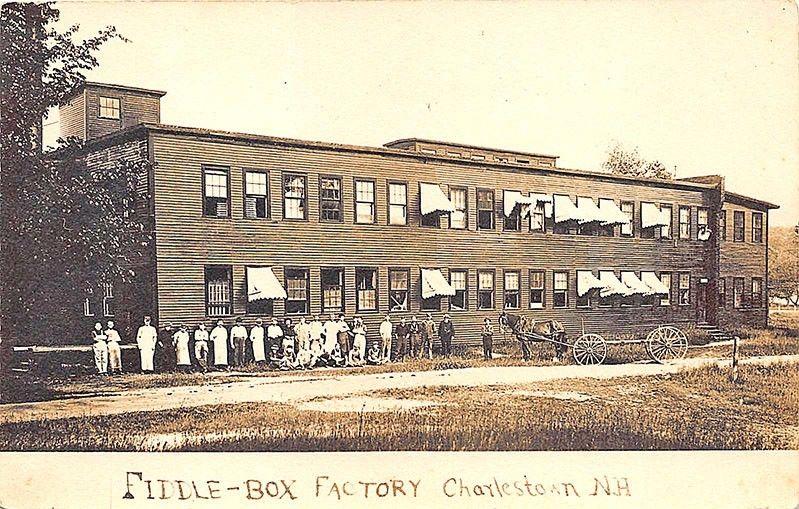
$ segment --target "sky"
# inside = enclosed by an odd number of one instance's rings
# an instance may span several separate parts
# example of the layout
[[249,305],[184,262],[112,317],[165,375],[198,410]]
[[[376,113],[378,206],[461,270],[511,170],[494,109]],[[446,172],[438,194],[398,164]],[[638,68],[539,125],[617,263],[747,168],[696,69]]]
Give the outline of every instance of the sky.
[[[770,217],[772,226],[799,224],[799,69],[796,6],[789,2],[768,1],[756,2],[629,2],[621,1],[460,2],[194,3],[109,2],[105,3],[58,2],[62,27],[78,22],[84,37],[107,25],[113,25],[131,42],[111,41],[98,52],[100,66],[86,74],[89,80],[163,90],[161,123],[378,147],[397,138],[418,137],[557,155],[561,167],[598,171],[611,145],[617,142],[675,170],[679,178],[707,174],[723,174],[727,189],[781,205]],[[46,142],[58,137],[57,113],[52,114],[45,129]]]

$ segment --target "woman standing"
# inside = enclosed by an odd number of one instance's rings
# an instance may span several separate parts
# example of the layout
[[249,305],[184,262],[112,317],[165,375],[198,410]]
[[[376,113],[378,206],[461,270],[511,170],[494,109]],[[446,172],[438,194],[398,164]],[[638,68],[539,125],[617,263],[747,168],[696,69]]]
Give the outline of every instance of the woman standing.
[[108,347],[106,341],[107,337],[103,330],[100,322],[96,322],[92,334],[94,344],[93,345],[93,349],[95,365],[99,374],[107,374],[108,362]]
[[250,340],[253,354],[253,359],[256,364],[261,364],[266,360],[264,342],[265,333],[261,318],[257,318],[255,326],[250,330],[249,339]]
[[174,334],[173,341],[176,354],[176,363],[179,370],[187,373],[191,367],[191,362],[189,350],[190,335],[185,325],[180,325],[179,330]]
[[361,317],[355,317],[353,324],[352,331],[354,335],[353,344],[353,348],[350,356],[350,360],[353,365],[363,365],[365,361],[366,351],[366,337],[367,329]]

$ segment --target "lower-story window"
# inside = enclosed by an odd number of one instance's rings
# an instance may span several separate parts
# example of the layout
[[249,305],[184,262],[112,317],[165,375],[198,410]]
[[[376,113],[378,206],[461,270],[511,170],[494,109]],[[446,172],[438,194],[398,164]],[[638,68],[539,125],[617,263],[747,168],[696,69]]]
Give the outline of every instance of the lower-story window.
[[467,309],[467,270],[450,270],[450,283],[455,291],[454,295],[450,297],[450,310],[462,311]]
[[229,316],[233,313],[232,304],[232,268],[229,266],[208,266],[205,270],[206,304],[206,312],[209,317]]
[[322,307],[322,312],[344,312],[344,270],[340,268],[335,268],[331,269],[321,269],[320,273],[321,277],[321,285]]
[[487,270],[480,270],[478,273],[478,309],[485,310],[494,308],[494,272]]
[[362,268],[356,268],[356,307],[357,311],[377,311],[377,273],[376,269]]
[[690,274],[686,273],[680,273],[679,276],[679,286],[678,301],[679,305],[690,305]]
[[737,309],[743,307],[744,282],[744,278],[733,278],[733,307]]
[[672,281],[671,274],[663,272],[664,273],[660,273],[660,279],[664,286],[668,287],[668,293],[661,296],[659,304],[662,306],[667,306],[671,305],[671,297]]
[[86,290],[86,296],[84,300],[83,307],[83,312],[85,317],[91,317],[95,315],[93,299],[93,290],[90,288]]
[[564,308],[568,306],[568,272],[562,271],[557,271],[553,273],[553,308]]
[[720,277],[717,282],[718,296],[718,308],[726,308],[726,281],[724,277]]
[[761,308],[763,300],[762,297],[762,278],[752,278],[751,283],[751,307],[756,308]]
[[504,309],[520,309],[520,273],[517,271],[506,271],[504,274]]
[[544,271],[538,270],[531,270],[529,274],[530,280],[530,303],[529,305],[531,309],[540,309],[544,307],[545,299],[544,301],[545,289],[545,280]]
[[421,299],[420,309],[423,311],[440,311],[440,302],[441,300],[439,296],[434,296],[426,299]]
[[298,268],[285,268],[285,275],[286,289],[287,297],[285,303],[285,310],[286,314],[307,314],[309,311],[309,270]]
[[111,283],[103,283],[103,315],[106,317],[114,317],[115,313],[115,308],[114,285]]
[[408,304],[409,284],[409,269],[393,269],[389,271],[389,307],[391,311],[407,311],[409,308]]

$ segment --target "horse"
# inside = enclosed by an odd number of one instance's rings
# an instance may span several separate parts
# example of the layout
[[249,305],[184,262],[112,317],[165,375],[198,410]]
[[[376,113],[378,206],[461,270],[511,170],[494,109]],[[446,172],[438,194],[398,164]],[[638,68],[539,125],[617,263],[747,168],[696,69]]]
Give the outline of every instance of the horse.
[[531,333],[549,338],[555,349],[555,360],[557,361],[564,356],[567,350],[565,329],[561,322],[552,319],[548,320],[538,321],[525,315],[517,315],[508,313],[503,311],[499,316],[499,322],[500,326],[509,328],[516,336],[520,343],[523,357],[526,361],[531,359],[531,353],[528,342],[529,341],[541,342],[546,340],[532,338],[524,333]]

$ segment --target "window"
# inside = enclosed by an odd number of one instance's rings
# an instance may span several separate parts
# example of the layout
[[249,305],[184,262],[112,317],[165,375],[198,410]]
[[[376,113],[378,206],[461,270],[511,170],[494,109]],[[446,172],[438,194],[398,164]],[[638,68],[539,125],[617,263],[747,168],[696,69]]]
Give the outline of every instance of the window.
[[332,312],[330,311],[344,312],[344,270],[339,268],[331,269],[320,269],[321,281],[321,293],[322,303],[321,301],[322,312]]
[[106,317],[113,317],[115,314],[115,309],[114,288],[112,283],[103,283],[103,315]]
[[[647,295],[642,295],[641,298],[641,305],[644,306],[654,306],[655,302],[655,295],[653,294],[649,294]],[[640,279],[643,279],[644,275],[644,272],[640,272]],[[650,274],[654,275],[654,273]]]
[[763,243],[763,214],[759,212],[752,212],[752,242],[757,243]]
[[538,201],[535,207],[531,209],[530,214],[530,231],[535,232],[544,232],[546,227],[545,218],[545,203]]
[[519,159],[517,158],[516,162],[520,164],[530,164],[530,161],[526,159]]
[[92,300],[93,290],[90,288],[86,290],[86,297],[83,304],[83,312],[85,317],[91,317],[95,316],[93,301]]
[[751,281],[751,307],[756,308],[762,307],[763,300],[762,295],[762,279],[753,277]]
[[[587,308],[591,307],[591,293],[595,290],[587,291],[584,295],[577,295],[575,304],[577,308]],[[591,271],[577,271],[577,280],[580,281],[580,274],[584,272],[591,273]]]
[[377,302],[377,273],[376,269],[361,268],[357,268],[355,273],[356,279],[356,311],[377,311],[378,307]]
[[494,308],[494,271],[482,270],[478,272],[478,309],[482,310]]
[[304,175],[286,174],[283,176],[284,210],[284,219],[307,219],[307,180]]
[[530,303],[529,305],[531,309],[540,309],[544,308],[545,298],[545,278],[544,271],[538,270],[532,270],[529,272],[530,282]]
[[679,305],[690,305],[690,274],[685,273],[681,273],[679,276],[679,286],[678,301]]
[[477,228],[480,230],[490,230],[494,229],[494,191],[485,189],[477,189],[477,197],[478,221]]
[[450,188],[450,199],[456,210],[450,213],[450,228],[457,229],[466,229],[468,225],[467,200],[467,188]]
[[[640,232],[640,237],[648,239],[655,239],[655,230],[658,228],[655,226],[651,226],[645,228],[641,227]],[[641,212],[640,216],[643,221],[643,209],[645,206],[651,206],[655,204],[650,203],[640,202],[640,206]]]
[[634,236],[634,202],[621,202],[620,207],[621,211],[628,217],[628,221],[622,224],[620,232],[621,236]]
[[420,222],[421,226],[428,227],[432,227],[436,228],[440,227],[440,214],[436,212],[426,214],[421,216]]
[[230,266],[213,266],[205,268],[206,306],[206,314],[210,317],[214,317],[227,316],[233,314],[232,303],[232,270]]
[[250,218],[266,218],[269,216],[268,203],[268,176],[266,172],[250,171],[245,171],[245,217]]
[[441,299],[440,296],[433,296],[425,299],[423,298],[421,299],[420,308],[423,311],[440,311],[440,303]]
[[450,270],[450,284],[455,291],[454,295],[450,297],[450,310],[462,311],[467,309],[467,270]]
[[287,298],[285,302],[285,310],[286,314],[307,314],[309,311],[309,269],[285,268],[285,277]]
[[473,154],[471,157],[471,159],[479,161],[481,161],[485,160],[485,156],[483,155],[477,154]]
[[661,273],[660,278],[661,282],[668,288],[668,293],[661,296],[659,304],[662,306],[667,306],[671,305],[671,294],[672,288],[671,281],[672,281],[670,273]]
[[679,207],[679,239],[691,239],[691,224],[690,215],[691,211],[690,207]]
[[389,307],[391,311],[406,311],[409,309],[408,304],[409,270],[404,269],[389,270]]
[[[620,305],[626,307],[635,305],[637,294],[631,295],[622,295]],[[621,280],[624,281],[624,274],[631,271],[620,271]],[[634,271],[633,274],[634,276]]]
[[733,279],[733,304],[734,308],[738,309],[743,307],[744,282],[744,278],[737,277]]
[[[521,206],[517,204],[509,216],[504,214],[503,215],[503,231],[521,231]],[[507,191],[506,194],[507,197]]]
[[109,119],[120,119],[121,115],[121,100],[118,98],[114,98],[99,96],[99,117]]
[[705,208],[697,208],[697,236],[700,240],[704,240],[709,233],[708,228],[708,210]]
[[718,298],[718,308],[726,308],[726,282],[725,278],[721,277],[717,280]]
[[320,176],[320,189],[319,193],[320,199],[320,221],[325,222],[343,222],[342,180],[338,177],[326,176]]
[[[601,224],[598,227],[598,235],[605,237],[614,237],[614,224],[607,225]],[[614,199],[603,198],[599,198],[598,202],[600,210],[604,210],[607,206],[603,207],[603,203],[614,203]]]
[[660,231],[660,237],[663,239],[672,239],[672,217],[673,209],[671,205],[661,205],[661,210],[663,213],[663,217],[667,219],[668,223],[666,225],[662,225]]
[[733,214],[733,225],[734,233],[733,238],[734,242],[743,242],[745,237],[744,230],[745,232],[745,215],[744,211],[739,211],[735,210]]
[[553,275],[553,308],[564,308],[568,306],[568,273],[564,271],[556,271]]
[[437,153],[435,149],[423,148],[420,151],[421,153],[429,155],[436,155],[436,153]]
[[388,193],[389,209],[388,213],[389,219],[389,224],[394,225],[407,225],[407,184],[403,183],[389,183],[388,188]]
[[516,271],[506,271],[504,274],[504,309],[520,309],[520,272]]
[[221,167],[203,167],[204,193],[204,198],[203,215],[210,217],[229,217],[229,196],[228,192],[229,174],[229,169]]
[[375,185],[373,181],[361,180],[355,180],[355,223],[375,223]]
[[[603,307],[612,307],[613,305],[615,296],[609,295],[604,296],[598,291],[598,306]],[[611,270],[601,270],[598,272],[600,281],[604,281],[606,276],[603,274],[612,274],[615,278],[615,273]]]
[[720,210],[718,218],[718,225],[720,240],[727,241],[726,220],[726,210]]

